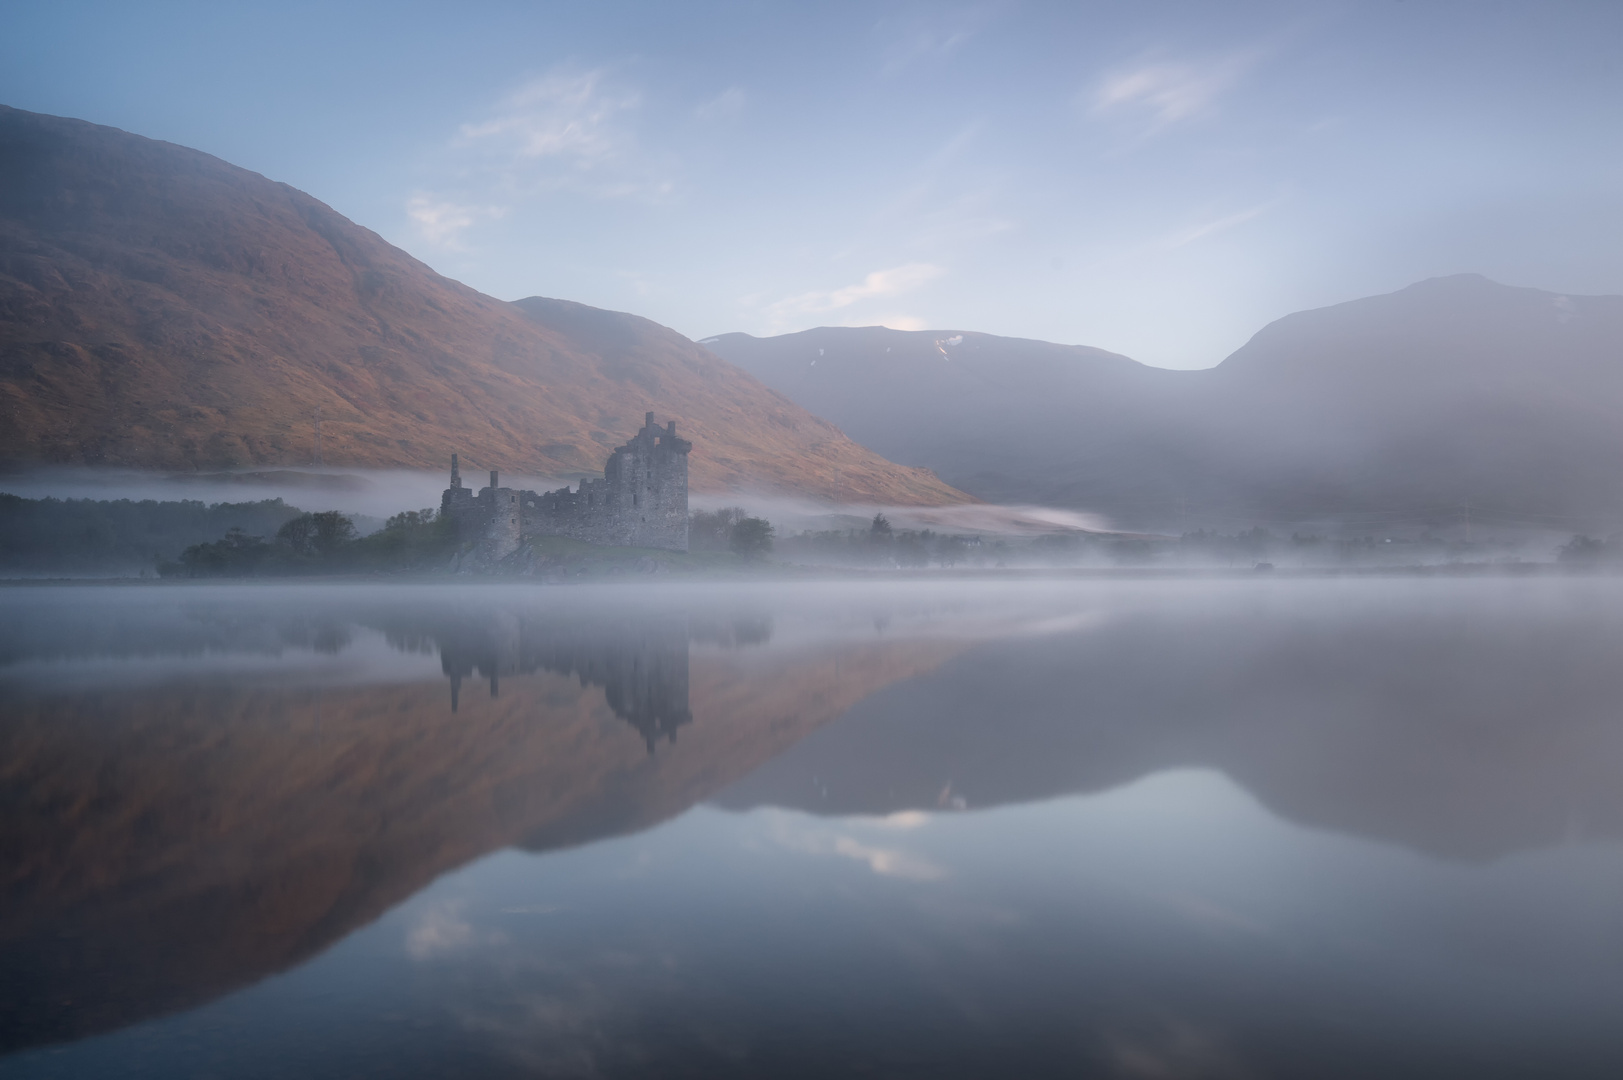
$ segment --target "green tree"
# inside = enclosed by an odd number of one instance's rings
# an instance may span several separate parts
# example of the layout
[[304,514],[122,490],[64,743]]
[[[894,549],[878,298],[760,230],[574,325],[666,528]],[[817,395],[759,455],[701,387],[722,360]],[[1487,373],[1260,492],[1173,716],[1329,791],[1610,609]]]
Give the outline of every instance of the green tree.
[[911,531],[904,531],[896,536],[893,555],[897,565],[907,567],[922,567],[928,565],[928,548],[922,534]]
[[448,517],[442,517],[434,507],[416,511],[407,511],[391,516],[381,530],[345,545],[343,561],[357,568],[369,570],[402,570],[427,567],[442,563],[458,543],[454,522]]
[[733,552],[750,559],[762,557],[772,550],[775,529],[766,519],[755,517],[744,517],[732,526],[729,546]]
[[691,550],[705,550],[722,551],[730,549],[733,528],[748,516],[747,511],[739,506],[710,511],[695,511],[689,517],[689,545]]
[[0,492],[0,570],[71,571],[88,570],[133,572],[157,561],[179,568],[174,561],[187,547],[217,541],[229,528],[238,528],[249,535],[270,535],[300,511],[277,499],[251,503],[206,505],[198,501],[103,501],[49,498],[32,500]]
[[[241,576],[253,573],[265,560],[272,548],[261,537],[249,535],[239,528],[231,528],[220,541],[189,546],[179,557],[178,572],[190,577]],[[169,564],[160,568],[160,572],[172,573]]]
[[967,557],[969,548],[966,538],[962,536],[942,536],[936,542],[935,554],[941,565],[947,567],[951,567]]
[[1561,562],[1580,564],[1594,564],[1605,560],[1612,554],[1611,545],[1602,540],[1583,535],[1576,535],[1558,551],[1558,556]]
[[280,528],[276,535],[276,543],[297,555],[318,557],[332,555],[345,545],[355,539],[356,531],[352,521],[337,510],[317,513],[305,513],[289,521]]

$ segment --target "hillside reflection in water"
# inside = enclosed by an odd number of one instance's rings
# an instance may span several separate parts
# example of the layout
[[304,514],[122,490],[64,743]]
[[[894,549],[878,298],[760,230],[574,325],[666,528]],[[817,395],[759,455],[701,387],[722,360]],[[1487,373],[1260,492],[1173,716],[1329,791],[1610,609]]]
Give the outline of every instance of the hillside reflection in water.
[[722,1074],[838,1072],[1138,1076],[1615,1075],[1623,1057],[1623,587],[1612,580],[1050,582],[541,589],[496,587],[26,588],[0,594],[0,847],[0,1076]]

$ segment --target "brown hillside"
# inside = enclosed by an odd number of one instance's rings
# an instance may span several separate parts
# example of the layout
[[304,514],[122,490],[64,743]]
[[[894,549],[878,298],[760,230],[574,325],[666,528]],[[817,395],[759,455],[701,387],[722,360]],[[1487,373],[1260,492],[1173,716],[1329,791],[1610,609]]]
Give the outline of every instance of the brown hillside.
[[180,469],[309,464],[318,409],[327,465],[442,468],[454,449],[471,465],[545,475],[592,473],[651,409],[695,442],[690,467],[696,491],[760,490],[830,497],[919,505],[967,501],[928,471],[894,465],[691,341],[648,320],[539,298],[510,305],[447,279],[304,193],[195,151],[104,127],[0,107],[0,418],[0,464],[79,463]]

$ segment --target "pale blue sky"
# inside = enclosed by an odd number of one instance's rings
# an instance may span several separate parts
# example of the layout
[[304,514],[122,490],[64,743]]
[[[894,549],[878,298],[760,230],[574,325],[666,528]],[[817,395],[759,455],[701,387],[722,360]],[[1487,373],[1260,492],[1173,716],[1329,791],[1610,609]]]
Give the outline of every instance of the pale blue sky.
[[1207,367],[1279,315],[1462,271],[1571,293],[1623,292],[1623,4],[1608,2],[1031,3],[104,4],[4,2],[0,50],[0,103],[69,115],[196,147],[307,191],[448,275],[506,300],[539,293],[644,314],[696,338],[737,329],[761,335],[837,323],[975,330],[1111,348],[1159,366]]

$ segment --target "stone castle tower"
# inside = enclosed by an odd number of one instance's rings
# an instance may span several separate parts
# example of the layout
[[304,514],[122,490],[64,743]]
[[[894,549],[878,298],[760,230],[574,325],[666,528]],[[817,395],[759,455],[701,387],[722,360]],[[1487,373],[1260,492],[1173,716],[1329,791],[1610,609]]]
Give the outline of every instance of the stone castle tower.
[[688,456],[693,444],[676,436],[674,420],[660,428],[649,411],[642,429],[607,458],[603,479],[582,480],[577,491],[564,488],[544,493],[499,487],[497,470],[490,471],[490,484],[476,493],[462,485],[458,458],[453,453],[450,485],[442,496],[441,512],[454,520],[462,540],[479,542],[481,554],[489,560],[504,558],[532,536],[564,536],[596,544],[686,551],[688,547]]

